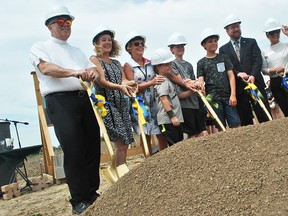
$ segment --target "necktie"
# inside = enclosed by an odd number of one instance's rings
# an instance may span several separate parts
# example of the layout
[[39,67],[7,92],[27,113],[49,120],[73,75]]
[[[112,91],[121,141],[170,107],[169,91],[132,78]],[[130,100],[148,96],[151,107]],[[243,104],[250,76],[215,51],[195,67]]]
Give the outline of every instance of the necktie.
[[235,41],[234,43],[235,47],[235,51],[238,59],[240,62],[240,52],[239,41]]

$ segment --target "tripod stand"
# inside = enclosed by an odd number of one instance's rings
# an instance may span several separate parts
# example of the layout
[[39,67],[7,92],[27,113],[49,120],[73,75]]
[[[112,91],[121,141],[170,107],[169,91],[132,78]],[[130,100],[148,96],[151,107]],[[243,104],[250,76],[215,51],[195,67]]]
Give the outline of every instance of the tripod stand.
[[[26,167],[25,165],[25,161],[23,161],[28,159],[26,157],[22,152],[24,158],[22,163],[23,163],[23,168],[24,172],[20,169],[20,165],[17,166],[15,170],[24,180],[26,182],[26,186],[20,190],[23,190],[28,187],[29,187],[30,190],[32,190],[31,185],[33,185],[33,184],[29,179],[27,173]],[[0,120],[8,122],[13,123],[15,128],[18,142],[19,148],[19,149],[23,149],[22,148],[19,136],[17,125],[18,123],[26,125],[30,124],[27,122],[23,122],[11,120],[5,119],[0,119]]]

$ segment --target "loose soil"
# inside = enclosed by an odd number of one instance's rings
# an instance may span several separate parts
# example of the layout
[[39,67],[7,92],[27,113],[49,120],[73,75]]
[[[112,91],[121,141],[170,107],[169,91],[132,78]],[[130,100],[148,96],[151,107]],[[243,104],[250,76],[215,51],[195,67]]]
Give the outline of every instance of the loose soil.
[[[146,159],[142,156],[130,157],[128,163],[130,172],[109,188],[103,178],[100,187],[101,196],[83,215],[88,216],[101,215],[110,216],[121,215],[125,216],[144,215],[248,215],[288,215],[288,138],[286,134],[288,126],[288,118],[284,118],[265,123],[233,129],[204,137],[186,140],[177,144]],[[63,185],[54,185],[42,191],[27,193],[19,197],[6,201],[0,199],[0,215],[32,215],[36,216],[47,215],[71,215],[71,208],[69,204],[69,195],[67,187],[64,183]]]

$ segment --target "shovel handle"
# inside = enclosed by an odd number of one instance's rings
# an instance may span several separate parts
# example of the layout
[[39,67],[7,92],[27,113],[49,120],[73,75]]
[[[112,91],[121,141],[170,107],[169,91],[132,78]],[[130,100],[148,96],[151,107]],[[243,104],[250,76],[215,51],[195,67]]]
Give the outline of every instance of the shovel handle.
[[[115,164],[115,157],[113,149],[111,144],[110,139],[107,133],[107,131],[102,118],[100,114],[99,115],[99,111],[94,108],[94,105],[92,100],[90,97],[91,94],[93,93],[91,87],[89,87],[85,84],[81,78],[79,78],[80,82],[82,86],[87,92],[89,96],[91,104],[92,107],[97,120],[98,124],[103,135],[103,137],[105,141],[107,148],[108,151],[111,159],[111,163],[113,166],[117,166]],[[93,84],[94,83],[90,82],[90,86],[93,86]]]
[[197,92],[201,99],[203,101],[207,108],[210,113],[217,122],[220,127],[222,131],[226,131],[225,127],[224,126],[218,116],[215,112],[214,110],[206,99],[204,95],[203,95],[201,91],[198,90]]
[[[270,122],[272,119],[272,118],[266,107],[260,97],[256,97],[257,99],[257,101],[267,116]],[[254,85],[256,86],[255,83]],[[251,94],[250,96],[252,97]]]
[[[137,116],[138,120],[138,124],[141,136],[143,143],[144,149],[144,153],[146,158],[150,156],[150,154],[147,141],[143,125],[140,120],[139,115]],[[137,90],[138,92],[138,83],[136,89],[132,94],[132,97],[136,100],[137,100],[136,95]],[[138,101],[137,102],[138,104]]]
[[[99,125],[101,131],[106,144],[107,149],[109,153],[111,160],[110,166],[107,168],[103,168],[102,172],[109,184],[112,184],[119,180],[119,178],[120,178],[126,174],[129,170],[126,164],[121,164],[121,165],[117,167],[116,164],[115,156],[114,151],[111,144],[105,125],[99,111],[94,108],[94,104],[90,96],[93,93],[91,87],[89,87],[85,84],[81,78],[79,78],[80,82],[82,86],[87,92],[89,96],[91,105]],[[90,86],[93,86],[93,82],[90,82]]]
[[144,129],[143,125],[140,120],[139,115],[138,118],[138,123],[141,135],[141,136],[143,143],[145,156],[146,158],[150,156],[150,151],[149,153],[148,145]]
[[263,109],[269,120],[270,122],[272,119],[272,118],[265,105],[261,99],[262,98],[258,98],[257,100],[262,109]]

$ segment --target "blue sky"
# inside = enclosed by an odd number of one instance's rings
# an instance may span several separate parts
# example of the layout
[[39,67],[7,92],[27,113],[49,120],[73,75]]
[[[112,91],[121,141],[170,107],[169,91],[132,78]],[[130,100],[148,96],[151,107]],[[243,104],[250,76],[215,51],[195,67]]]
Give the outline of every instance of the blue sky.
[[[72,26],[72,35],[69,40],[70,43],[81,48],[88,57],[93,54],[93,48],[91,42],[96,28],[100,25],[104,24],[116,31],[116,39],[125,46],[125,35],[132,30],[137,31],[147,37],[145,56],[149,58],[154,49],[166,46],[169,36],[175,32],[180,32],[185,36],[188,42],[186,49],[185,59],[193,64],[195,70],[197,61],[206,54],[200,44],[200,32],[207,27],[211,27],[220,34],[219,47],[227,42],[228,38],[223,28],[223,20],[229,14],[236,14],[242,21],[242,30],[243,36],[256,38],[261,49],[269,45],[262,28],[266,19],[271,16],[276,18],[283,24],[288,24],[287,11],[287,0],[245,0],[239,1],[229,0],[208,0],[204,1],[182,0],[133,0],[117,0],[57,0],[16,0],[10,1],[0,0],[1,5],[0,12],[0,24],[1,28],[0,41],[0,77],[1,81],[0,88],[0,119],[8,119],[29,122],[29,125],[18,125],[18,128],[22,146],[36,145],[41,143],[36,101],[33,80],[30,73],[33,69],[29,59],[29,50],[34,42],[46,40],[50,38],[49,30],[44,26],[44,19],[47,8],[57,5],[65,5],[76,18]],[[124,49],[121,56],[117,59],[123,64],[129,57]],[[12,138],[16,139],[14,126],[11,125]],[[58,146],[53,134],[51,129],[53,145]],[[282,42],[287,42],[287,37],[282,35]],[[14,140],[15,149],[18,145]]]

